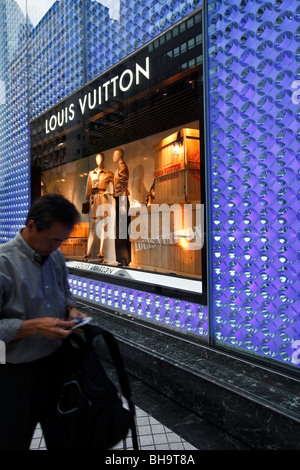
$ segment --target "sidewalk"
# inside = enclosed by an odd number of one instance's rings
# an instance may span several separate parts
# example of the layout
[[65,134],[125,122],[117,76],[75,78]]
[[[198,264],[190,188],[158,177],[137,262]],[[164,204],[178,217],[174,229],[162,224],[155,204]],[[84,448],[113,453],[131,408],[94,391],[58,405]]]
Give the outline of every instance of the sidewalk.
[[[136,408],[136,417],[138,441],[140,450],[196,450],[196,448],[169,429],[144,411],[137,407]],[[30,450],[47,450],[40,425],[38,425],[36,429],[32,440]],[[127,449],[132,450],[132,442],[130,436],[127,439]],[[123,440],[113,448],[119,450],[123,450]]]

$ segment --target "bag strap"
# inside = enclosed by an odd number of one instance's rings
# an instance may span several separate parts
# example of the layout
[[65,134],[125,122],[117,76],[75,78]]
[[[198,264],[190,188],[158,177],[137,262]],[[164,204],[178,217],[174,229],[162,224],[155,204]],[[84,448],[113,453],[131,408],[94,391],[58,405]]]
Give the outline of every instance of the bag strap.
[[106,330],[96,325],[87,324],[82,327],[87,341],[91,343],[96,336],[102,335],[105,341],[114,364],[117,372],[120,385],[122,392],[128,403],[130,412],[132,417],[130,428],[132,432],[132,438],[133,448],[136,452],[138,449],[138,445],[136,428],[135,421],[135,406],[131,398],[131,389],[125,369],[122,357],[119,348],[118,343],[113,334]]

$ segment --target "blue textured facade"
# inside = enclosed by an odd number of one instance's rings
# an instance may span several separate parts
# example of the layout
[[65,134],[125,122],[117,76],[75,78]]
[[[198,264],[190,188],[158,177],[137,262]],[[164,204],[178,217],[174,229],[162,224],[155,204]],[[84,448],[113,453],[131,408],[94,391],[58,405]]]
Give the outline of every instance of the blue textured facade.
[[207,118],[209,125],[208,138],[209,152],[211,248],[211,273],[212,321],[215,340],[267,357],[299,366],[300,325],[299,234],[300,223],[299,200],[299,80],[299,48],[300,8],[299,1],[284,0],[272,2],[251,1],[237,3],[229,1],[209,2],[208,25],[209,112]]
[[[28,169],[29,165],[28,156],[28,117],[26,50],[26,38],[29,26],[17,3],[1,0],[0,5],[1,25],[1,37],[0,84],[1,88],[0,109],[0,215],[1,223],[0,234],[1,242],[10,239],[24,220],[24,215],[28,208],[28,186],[29,176]],[[14,68],[12,66],[18,50],[18,62]]]

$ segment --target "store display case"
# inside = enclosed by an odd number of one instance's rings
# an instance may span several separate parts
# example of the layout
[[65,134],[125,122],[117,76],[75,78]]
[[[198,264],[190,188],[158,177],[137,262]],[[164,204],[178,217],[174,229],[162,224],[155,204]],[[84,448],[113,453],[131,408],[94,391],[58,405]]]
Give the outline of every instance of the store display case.
[[153,148],[155,155],[155,204],[194,201],[200,201],[200,153],[199,130],[186,128],[174,133],[156,144]]
[[201,211],[200,190],[200,153],[199,130],[186,128],[172,134],[153,146],[155,157],[154,185],[151,194],[151,202],[147,205],[147,210],[138,215],[142,235],[139,239],[132,240],[132,261],[131,265],[133,268],[148,269],[150,265],[152,270],[167,273],[175,273],[179,275],[201,278],[202,274],[201,247],[195,243],[201,228],[199,213]]
[[81,258],[85,255],[87,247],[87,243],[88,231],[89,227],[87,222],[79,222],[74,228],[71,233],[69,238],[63,242],[60,248],[66,258],[70,258],[74,257],[77,258]]

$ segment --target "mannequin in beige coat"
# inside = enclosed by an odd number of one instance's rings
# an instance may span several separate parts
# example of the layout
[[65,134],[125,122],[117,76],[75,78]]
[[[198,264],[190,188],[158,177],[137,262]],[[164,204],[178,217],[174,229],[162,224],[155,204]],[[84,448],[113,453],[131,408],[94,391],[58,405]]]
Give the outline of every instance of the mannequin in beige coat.
[[[89,229],[86,255],[84,257],[85,262],[90,258],[92,246],[94,242],[97,220],[103,218],[103,215],[99,216],[99,206],[103,204],[109,204],[108,195],[110,194],[108,190],[110,183],[113,183],[114,176],[112,172],[104,168],[104,153],[100,153],[96,155],[97,168],[89,172],[87,181],[86,192],[86,199],[90,202],[89,219]],[[104,262],[103,246],[104,248],[104,226],[101,229],[100,248],[97,256],[100,262]]]

